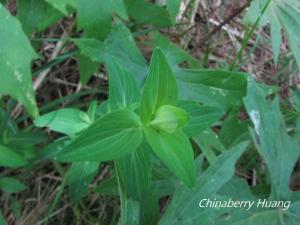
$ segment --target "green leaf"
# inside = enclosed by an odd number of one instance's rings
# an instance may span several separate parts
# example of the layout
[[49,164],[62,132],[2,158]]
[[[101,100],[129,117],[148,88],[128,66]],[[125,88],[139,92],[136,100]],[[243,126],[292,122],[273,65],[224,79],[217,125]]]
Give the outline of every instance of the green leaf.
[[[225,218],[220,217],[218,222],[215,224],[226,225],[245,225],[243,224],[250,225],[254,224],[263,225],[277,224],[284,225],[298,225],[300,217],[300,202],[296,202],[292,203],[290,201],[289,207],[284,209],[276,208],[256,209],[252,209],[248,211],[244,209],[235,209],[228,213],[229,215]],[[241,189],[235,189],[241,194]],[[256,203],[259,200],[254,199]],[[245,185],[244,189],[248,187]],[[253,200],[252,198],[248,200]],[[289,202],[285,202],[285,204],[287,203]],[[239,187],[240,188],[244,187]],[[244,201],[244,196],[243,199]]]
[[[170,196],[174,193],[175,187],[177,187],[179,182],[178,181],[174,176],[163,178],[158,178],[154,177],[155,175],[155,171],[154,174],[150,191],[146,197],[145,195],[145,200],[142,202],[141,207],[140,220],[140,224],[151,225],[157,225],[159,219],[161,215],[160,211],[160,200],[164,197]],[[152,170],[157,170],[161,172],[165,169],[161,167],[157,167]],[[169,171],[167,171],[168,173],[169,175]]]
[[155,49],[150,62],[149,74],[145,82],[142,93],[140,107],[140,113],[141,119],[144,124],[148,124],[154,117],[159,107],[166,104],[171,105],[176,105],[178,96],[178,92],[177,87],[176,80],[170,67],[165,57],[160,49]]
[[175,24],[176,22],[176,18],[179,11],[180,7],[181,0],[166,0],[166,4],[168,12],[169,12],[172,23]]
[[190,70],[186,69],[188,70],[182,70],[178,75],[178,79],[180,79],[183,81],[187,82],[200,83],[204,85],[214,87],[215,89],[219,89],[223,90],[245,92],[246,87],[247,83],[247,76],[245,73],[239,72],[234,72],[222,70],[212,70],[208,69],[204,70],[200,69]]
[[17,193],[25,190],[26,188],[26,187],[23,183],[16,179],[11,177],[1,177],[0,180],[0,190],[1,188],[4,192],[11,193]]
[[151,39],[144,44],[148,45],[153,48],[158,47],[162,50],[173,70],[175,71],[178,69],[180,69],[179,64],[183,63],[187,63],[190,68],[200,68],[201,66],[199,61],[191,55],[189,54],[181,48],[174,43],[173,43],[167,38],[158,32],[152,32],[149,34],[150,38]]
[[258,86],[253,79],[249,77],[248,80],[248,93],[244,100],[245,106],[254,126],[254,131],[252,128],[250,132],[258,151],[265,161],[271,178],[272,193],[270,197],[275,200],[284,199],[289,199],[290,192],[289,185],[292,172],[300,154],[299,144],[296,140],[288,135],[281,112],[280,113],[279,101],[278,97],[271,101],[267,101],[263,89]]
[[19,20],[22,24],[23,29],[28,36],[36,29],[40,31],[45,29],[49,26],[63,17],[63,14],[61,13],[46,2],[41,0],[18,0],[17,3],[17,16]]
[[160,209],[159,200],[154,196],[150,194],[151,195],[148,195],[146,200],[143,204],[141,208],[140,219],[140,224],[155,225],[156,225],[158,220],[160,216]]
[[95,121],[92,125],[81,134],[72,142],[63,149],[57,156],[57,160],[66,162],[85,161],[106,161],[118,159],[136,150],[141,143],[143,137],[138,116],[130,110],[120,110],[108,114]]
[[182,131],[178,131],[174,133],[170,134],[166,132],[162,131],[158,131],[150,127],[144,129],[146,138],[152,149],[155,153],[174,174],[188,186],[191,187],[195,184],[196,174],[194,161],[193,150],[191,144],[187,138]]
[[126,70],[125,68],[118,64],[116,58],[110,56],[106,56],[105,62],[109,77],[109,102],[111,109],[120,109],[128,107],[139,102],[140,94],[139,87],[137,82],[131,73]]
[[221,110],[217,108],[209,106],[202,106],[196,102],[192,101],[179,101],[178,106],[188,112],[190,119],[187,125],[188,126],[183,127],[183,130],[185,134],[189,137],[193,137],[199,134],[208,128],[216,122],[224,115],[224,111]]
[[[184,100],[191,100],[203,103],[203,104],[217,107],[221,109],[227,109],[234,105],[242,105],[242,98],[246,95],[247,77],[245,73],[220,70],[202,69],[198,69],[201,67],[199,61],[158,33],[156,32],[150,34],[151,40],[145,43],[153,47],[157,46],[162,50],[168,61],[173,71],[176,76],[179,93],[179,99]],[[188,65],[192,69],[181,68],[182,64]]]
[[110,33],[107,38],[104,42],[99,41],[95,39],[79,38],[81,39],[72,39],[79,48],[81,53],[82,54],[90,58],[93,62],[97,62],[104,63],[106,55],[114,56],[116,59],[118,64],[127,69],[137,80],[141,85],[144,81],[145,77],[147,73],[147,64],[143,56],[137,47],[133,38],[130,32],[127,28],[121,21],[117,21],[114,25]]
[[3,136],[4,132],[5,133],[9,135],[13,135],[18,131],[17,126],[15,122],[10,116],[8,112],[5,111],[0,108],[0,136]]
[[230,181],[223,185],[221,189],[217,193],[214,197],[218,200],[223,200],[227,201],[230,200],[237,201],[241,200],[246,201],[254,201],[252,208],[247,209],[243,207],[235,208],[229,207],[225,208],[203,209],[207,212],[203,221],[207,221],[208,220],[216,224],[221,225],[232,225],[235,221],[242,220],[248,217],[257,213],[268,209],[259,208],[255,207],[258,201],[257,197],[253,195],[246,180],[242,178],[236,177],[238,176],[234,176]]
[[[209,196],[213,196],[225,183],[229,181],[234,174],[236,161],[238,160],[245,150],[248,144],[249,143],[243,142],[229,151],[219,156],[209,168],[205,170],[205,172],[198,177],[197,183],[195,188],[190,189],[182,185],[177,189],[173,197],[171,202],[168,207],[159,224],[160,225],[170,225],[203,224],[205,223],[201,223],[203,217],[208,210],[203,209],[199,209],[199,201],[203,198],[209,198]],[[210,208],[209,210],[212,212]]]
[[49,160],[54,158],[63,148],[63,147],[69,142],[65,140],[68,138],[64,137],[61,139],[59,139],[48,145],[44,147],[45,148],[41,151],[39,153],[36,157],[35,160],[39,161],[44,160]]
[[117,196],[119,195],[119,191],[118,182],[116,176],[113,174],[111,177],[103,181],[97,186],[95,187],[94,192],[97,193],[104,195],[113,196]]
[[152,170],[151,165],[150,150],[147,143],[142,143],[136,151],[116,161],[116,169],[118,172],[119,181],[122,189],[126,196],[134,200],[140,200],[145,199],[148,194],[150,188],[151,180],[151,174]]
[[200,134],[192,138],[197,143],[201,150],[201,151],[211,165],[217,157],[216,155],[216,151],[219,152],[223,152],[226,150],[225,148],[219,139],[218,135],[211,129],[209,128]]
[[105,38],[111,29],[113,12],[115,13],[123,19],[127,20],[127,14],[125,6],[122,0],[105,1],[93,0],[86,1],[84,0],[78,0],[78,14],[77,18],[78,22],[78,29],[84,29],[86,37],[95,38],[101,40]]
[[10,15],[10,13],[0,4],[0,41],[1,39],[0,48],[0,72],[2,81],[0,84],[0,96],[7,94],[17,99],[23,104],[30,114],[34,117],[38,116],[38,111],[34,94],[32,87],[32,81],[30,68],[31,66],[31,61],[37,57],[37,56],[30,44],[30,43],[22,29],[20,24],[17,19]]
[[[118,14],[122,19],[127,19],[127,13],[124,5],[122,0],[114,0],[115,2],[113,4],[109,1],[89,0],[91,1],[78,0],[78,15],[77,13],[78,30],[83,29],[84,31],[84,38],[94,38],[98,40],[104,40],[107,36],[111,30],[113,13]],[[89,58],[85,55],[79,54],[78,59],[79,68],[80,74],[80,79],[83,84],[87,83],[93,74],[96,73],[99,68],[99,62],[94,62]]]
[[[112,24],[112,18],[114,13],[115,13],[124,19],[127,19],[127,15],[125,7],[122,0],[114,0],[114,3],[107,1],[92,0],[88,1],[82,0],[78,0],[77,21],[78,27],[77,25],[78,30],[84,29],[84,38],[94,38],[98,40],[104,40],[110,32]],[[87,83],[93,74],[97,72],[99,68],[99,62],[94,62],[85,55],[79,54],[78,59],[80,74],[80,78],[82,83]]]
[[122,175],[118,173],[122,171],[117,168],[116,172],[119,189],[119,193],[121,205],[121,215],[118,224],[123,225],[129,225],[134,224],[132,225],[137,225],[139,224],[140,216],[140,211],[141,207],[140,202],[130,198],[125,193],[123,187],[128,188],[128,181],[125,181],[123,176],[122,178],[120,177],[124,175],[124,171]]
[[93,179],[96,174],[98,170],[99,164],[98,162],[75,162],[77,163],[73,163],[69,171],[68,172],[68,180],[69,194],[72,201],[77,201],[84,197],[88,191],[88,186]]
[[250,140],[250,136],[248,130],[248,125],[249,125],[248,121],[241,121],[238,117],[238,115],[239,111],[237,112],[231,112],[228,116],[224,121],[219,136],[220,134],[220,139],[226,148],[228,148],[241,142],[241,141]]
[[222,109],[227,109],[233,106],[240,106],[242,103],[242,98],[246,95],[247,77],[245,73],[226,71],[221,70],[199,69],[191,70],[193,69],[180,69],[175,71],[178,86],[179,90],[179,98],[183,100],[191,100],[195,101],[200,102],[208,106],[213,106]]
[[0,166],[2,166],[14,168],[25,166],[27,163],[27,162],[22,156],[18,154],[14,151],[10,149],[9,148],[2,145],[0,145]]
[[41,144],[47,141],[47,135],[43,133],[39,132],[27,131],[20,131],[14,135],[7,138],[7,145],[15,147],[13,148],[15,149],[20,148],[21,150],[22,146],[24,148],[31,146],[34,146],[40,144]]
[[128,16],[132,19],[133,19],[135,23],[142,24],[147,24],[152,25],[158,27],[166,27],[171,25],[172,24],[167,10],[155,4],[141,0],[124,0],[125,3],[127,8]]
[[274,57],[274,61],[277,66],[278,62],[278,61],[280,53],[280,48],[282,40],[282,36],[281,29],[280,21],[275,17],[277,16],[273,15],[274,16],[270,22],[271,26],[271,41],[273,52]]
[[77,1],[75,0],[44,0],[47,2],[52,5],[52,6],[60,11],[65,15],[68,15],[69,11],[70,12],[69,8],[73,9],[77,7]]
[[277,210],[264,210],[264,211],[253,214],[254,215],[247,218],[244,218],[234,222],[232,225],[253,225],[251,224],[262,225],[276,224],[285,225],[295,225],[298,223],[285,223],[283,217],[284,216],[279,214]]
[[88,115],[84,112],[80,110],[73,108],[64,108],[66,109],[61,109],[47,114],[39,117],[35,120],[35,125],[38,127],[47,127],[52,130],[58,132],[66,134],[70,136],[73,136],[83,130],[87,128],[92,123]]
[[183,127],[188,123],[189,119],[189,114],[185,111],[177,107],[169,105],[164,105],[160,107],[159,107],[156,113],[155,118],[149,124],[153,127],[169,133],[173,133],[177,131]]
[[90,102],[89,105],[87,112],[88,118],[89,116],[90,121],[94,122],[95,120],[96,113],[98,105],[97,104],[97,100],[94,100]]
[[[300,67],[300,51],[299,47],[300,37],[300,24],[299,20],[300,14],[299,10],[300,4],[299,0],[271,0],[261,20],[260,25],[263,26],[269,23],[271,27],[272,45],[274,56],[275,65],[277,64],[280,50],[281,40],[282,42],[281,34],[281,30],[284,29],[287,35],[290,47],[297,63],[299,69]],[[246,22],[254,24],[257,18],[261,17],[261,12],[264,7],[268,1],[266,0],[256,0],[251,3],[251,7],[246,15]]]
[[79,71],[80,75],[80,79],[81,83],[85,84],[89,81],[93,74],[97,72],[100,66],[98,62],[94,62],[84,55],[80,54],[77,55],[77,56]]
[[140,206],[139,202],[131,199],[125,198],[127,197],[122,197],[121,200],[121,214],[120,221],[117,223],[120,225],[139,225],[139,219],[140,215],[139,214],[140,210]]
[[112,112],[111,108],[110,107],[109,100],[105,100],[107,101],[104,101],[100,104],[98,106],[96,111],[96,115],[99,117],[102,117],[108,113]]

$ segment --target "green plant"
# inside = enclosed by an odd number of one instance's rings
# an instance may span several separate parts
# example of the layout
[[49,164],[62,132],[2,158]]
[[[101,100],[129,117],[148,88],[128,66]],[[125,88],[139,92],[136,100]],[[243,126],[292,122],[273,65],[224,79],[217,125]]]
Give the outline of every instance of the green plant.
[[[294,58],[299,68],[299,6],[299,0],[253,1],[246,15],[246,21],[254,24],[245,35],[242,45],[232,64],[222,69],[203,69],[201,62],[169,40],[158,30],[177,26],[176,17],[179,11],[181,0],[166,0],[156,4],[149,1],[135,0],[96,1],[70,0],[17,0],[17,16],[12,16],[5,6],[10,1],[1,1],[0,10],[0,99],[0,166],[4,168],[0,174],[0,190],[12,197],[10,209],[20,218],[26,213],[17,207],[25,202],[18,202],[17,195],[29,190],[35,184],[27,185],[31,173],[42,171],[42,167],[51,167],[60,182],[52,201],[41,214],[38,224],[67,223],[68,219],[56,220],[54,211],[61,201],[69,201],[72,209],[72,223],[93,224],[151,225],[222,224],[229,225],[248,224],[275,225],[279,224],[296,225],[300,223],[300,196],[298,188],[291,189],[291,177],[295,177],[299,171],[297,164],[300,156],[299,141],[299,93],[294,88],[288,102],[280,99],[278,88],[258,83],[248,73],[230,70],[240,68],[240,62],[251,37],[257,26],[263,26],[270,22],[275,64],[280,64],[281,26],[285,29]],[[62,98],[43,101],[36,99],[35,92],[49,71],[72,58],[76,58],[81,85],[92,86],[93,75],[100,70],[108,76],[108,89],[104,80],[103,85],[84,92],[79,88]],[[91,192],[112,198],[111,219],[96,218],[86,208],[84,200]],[[200,207],[201,198],[223,201],[259,202],[263,199],[274,203],[273,207]],[[67,18],[72,25],[62,32],[61,38],[49,38],[42,36],[58,22]],[[48,51],[41,46],[43,41],[54,43],[57,48],[48,60],[42,60],[40,55]],[[149,63],[142,51],[136,46],[142,46],[152,51]],[[105,166],[110,172],[93,182]],[[275,202],[289,202],[288,207],[278,206]],[[0,224],[5,224],[4,218],[0,211]],[[60,107],[60,103],[69,102],[68,107]],[[26,110],[23,115],[19,104],[23,105]],[[83,102],[81,96],[88,96]],[[105,94],[99,98],[98,93]]]

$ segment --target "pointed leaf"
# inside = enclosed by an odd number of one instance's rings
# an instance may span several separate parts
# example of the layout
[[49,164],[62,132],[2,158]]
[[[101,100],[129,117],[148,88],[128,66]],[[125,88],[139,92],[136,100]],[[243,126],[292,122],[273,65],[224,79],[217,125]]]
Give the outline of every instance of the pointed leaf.
[[79,48],[82,54],[90,58],[92,61],[96,62],[105,63],[105,55],[110,55],[115,57],[119,65],[127,69],[135,77],[139,84],[143,84],[147,71],[147,64],[143,56],[137,47],[131,33],[125,25],[121,21],[117,21],[112,28],[111,32],[107,38],[104,42],[99,41],[95,39],[88,39],[84,38],[78,39],[72,39]]
[[163,105],[176,105],[177,101],[178,95],[176,80],[172,71],[165,57],[160,49],[155,49],[150,62],[149,74],[145,82],[141,98],[140,109],[140,114],[142,122],[145,124],[149,123],[155,115],[158,108]]
[[30,72],[31,61],[37,57],[37,56],[30,44],[30,43],[22,29],[20,24],[17,19],[10,15],[10,14],[0,3],[0,41],[1,39],[0,48],[0,74],[1,78],[0,87],[0,96],[7,94],[17,99],[23,104],[30,114],[34,117],[38,116],[38,111],[34,94],[32,87],[31,70]]
[[163,131],[158,131],[150,127],[144,129],[146,138],[152,149],[155,153],[166,165],[174,174],[188,186],[190,187],[195,184],[196,174],[194,161],[193,150],[191,145],[188,139],[181,130],[171,134]]
[[17,3],[17,16],[19,20],[22,24],[23,29],[28,36],[35,30],[37,29],[40,31],[45,29],[49,26],[63,17],[64,15],[58,10],[51,5],[46,2],[42,0],[18,0]]
[[201,224],[202,216],[208,211],[199,209],[199,203],[202,198],[209,198],[209,196],[213,196],[225,183],[229,181],[234,174],[234,167],[236,162],[244,152],[248,143],[243,142],[229,151],[219,156],[214,162],[204,173],[200,175],[197,181],[196,187],[192,190],[182,185],[178,189],[175,193],[170,204],[167,209],[159,224],[160,225],[168,225]]
[[174,43],[172,43],[169,39],[158,32],[151,32],[150,35],[150,40],[145,43],[146,44],[153,48],[158,47],[162,50],[168,61],[174,71],[178,69],[180,64],[185,62],[186,63],[191,67],[189,68],[200,68],[200,62],[195,58],[191,55],[186,52],[181,48]]
[[276,18],[275,14],[273,18],[270,22],[271,26],[271,37],[273,53],[274,57],[274,61],[277,66],[279,58],[280,52],[280,48],[282,40],[281,35],[281,28],[280,21]]
[[125,197],[121,198],[121,214],[120,221],[117,223],[120,225],[139,225],[139,219],[140,215],[139,214],[140,210],[140,206],[139,202]]
[[245,106],[254,126],[254,130],[251,128],[251,134],[254,141],[259,152],[265,161],[267,165],[271,178],[272,192],[271,198],[276,200],[283,199],[288,199],[290,194],[289,183],[294,166],[300,154],[300,150],[297,141],[288,135],[279,106],[279,101],[277,97],[272,101],[267,101],[263,89],[258,86],[253,79],[249,77],[248,80],[248,93],[244,100]]
[[166,27],[171,25],[172,24],[168,12],[165,8],[161,7],[156,4],[151,3],[143,0],[124,0],[125,4],[126,4],[127,10],[129,17],[133,19],[135,23],[142,24],[149,24],[158,27]]
[[125,69],[125,68],[118,64],[117,59],[111,56],[106,56],[105,62],[109,77],[109,104],[112,109],[120,109],[128,107],[139,102],[140,94],[139,87],[137,82],[131,73]]
[[148,194],[150,188],[151,180],[151,176],[152,170],[151,165],[150,150],[147,143],[142,143],[136,151],[116,161],[116,168],[118,172],[119,179],[123,192],[131,199],[137,200],[141,200],[145,199]]
[[27,161],[20,155],[7,147],[0,145],[0,166],[15,168],[25,166],[27,163]]
[[[249,210],[241,209],[236,208],[236,209],[230,211],[227,219],[221,216],[216,224],[225,225],[253,225],[251,224],[264,225],[276,224],[285,225],[298,225],[300,217],[300,202],[296,202],[292,203],[287,201],[284,201],[279,203],[284,205],[282,208],[259,208],[258,210],[253,207],[254,209]],[[254,199],[256,204],[258,201],[258,199]]]
[[155,118],[149,124],[153,127],[169,133],[172,133],[179,130],[187,124],[189,120],[189,114],[185,111],[180,108],[174,106],[168,105],[164,105],[160,107],[159,107],[156,113]]
[[237,144],[241,142],[241,141],[250,140],[251,138],[249,134],[248,129],[249,122],[247,121],[241,121],[238,117],[237,113],[238,114],[240,112],[233,112],[228,115],[228,116],[224,121],[221,130],[219,134],[221,142],[223,143],[226,148],[228,148]]
[[179,95],[180,99],[185,100],[191,100],[203,103],[207,106],[213,106],[222,109],[228,109],[234,105],[238,106],[242,104],[242,99],[246,94],[247,80],[247,76],[245,73],[226,71],[221,70],[199,69],[191,70],[193,69],[179,69],[174,71],[176,74],[177,82],[179,89]]
[[176,22],[176,18],[179,11],[180,7],[181,0],[166,0],[166,4],[168,12],[169,12],[172,23],[175,24]]
[[143,137],[138,116],[130,110],[120,110],[107,114],[96,121],[72,142],[68,145],[58,154],[57,159],[60,161],[68,162],[83,161],[107,161],[120,158],[136,150],[136,149],[141,143]]
[[69,194],[72,201],[77,201],[79,200],[87,194],[88,190],[88,186],[93,179],[96,174],[98,170],[99,164],[98,162],[75,162],[77,163],[73,163],[69,171],[68,172],[68,182]]
[[192,138],[197,143],[200,148],[201,151],[211,165],[214,162],[217,157],[216,151],[217,152],[223,152],[226,150],[225,148],[219,139],[218,135],[211,129],[209,128],[200,134]]
[[4,192],[11,193],[17,193],[25,190],[26,188],[26,187],[23,183],[16,179],[12,177],[1,177],[0,180],[0,190],[1,188]]
[[58,132],[66,134],[70,136],[74,136],[77,133],[85,129],[92,123],[88,115],[84,112],[80,110],[71,108],[64,108],[66,109],[61,109],[47,114],[39,117],[35,120],[35,125],[38,127],[47,127],[52,130]]
[[52,5],[52,6],[60,11],[65,15],[68,15],[69,11],[70,7],[71,8],[73,9],[77,7],[77,1],[75,0],[44,0],[47,2]]
[[80,75],[80,79],[81,83],[85,84],[89,81],[93,74],[97,72],[100,66],[98,62],[94,62],[89,58],[84,55],[80,54],[79,53],[77,57],[79,70]]
[[122,0],[113,0],[113,2],[104,0],[98,1],[100,0],[91,0],[87,1],[83,0],[78,0],[78,14],[77,18],[78,22],[78,29],[84,29],[86,37],[94,38],[102,40],[106,37],[109,32],[111,28],[112,22],[112,17],[114,13],[115,13],[124,19],[127,19],[127,15],[125,6]]
[[[172,68],[173,71],[176,76],[180,99],[188,100],[192,100],[203,103],[206,105],[215,106],[219,108],[226,109],[234,105],[241,105],[242,99],[246,94],[247,75],[245,73],[219,70],[201,69],[200,62],[163,36],[156,32],[150,34],[151,40],[145,43],[153,47],[159,47],[163,52]],[[180,64],[188,64],[190,69],[182,68]]]
[[180,101],[178,105],[179,107],[183,109],[187,112],[189,113],[189,117],[190,119],[187,125],[188,126],[183,127],[183,130],[185,134],[189,137],[193,137],[199,134],[208,128],[213,124],[219,120],[224,114],[225,113],[221,110],[217,108],[209,106],[199,106],[201,105],[196,102],[190,101]]

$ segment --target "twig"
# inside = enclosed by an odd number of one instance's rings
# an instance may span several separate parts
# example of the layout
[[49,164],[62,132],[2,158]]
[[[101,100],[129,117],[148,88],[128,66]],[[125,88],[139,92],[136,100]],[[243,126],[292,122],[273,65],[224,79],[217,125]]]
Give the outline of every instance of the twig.
[[53,213],[47,217],[37,222],[36,225],[38,225],[42,224],[47,221],[51,218],[57,215],[72,205],[74,203],[69,203],[67,204]]
[[[82,85],[79,81],[79,83],[74,83],[70,82],[57,78],[53,77],[55,78],[51,78],[51,82],[52,81],[58,84],[62,84],[68,86],[77,88],[76,89],[76,93],[82,89],[90,89],[92,88],[86,85]],[[79,87],[80,85],[80,89]]]
[[226,18],[225,18],[223,22],[222,22],[217,26],[202,40],[201,40],[199,45],[203,45],[204,44],[215,34],[220,30],[221,30],[223,26],[227,24],[236,17],[248,7],[250,6],[251,1],[249,1],[246,3],[241,7],[236,10],[230,15]]
[[[47,61],[50,61],[56,58],[58,55],[64,43],[64,39],[67,35],[67,33],[68,32],[64,31],[61,37],[61,39],[57,44],[54,49],[49,60]],[[40,86],[48,74],[50,70],[50,68],[47,69],[39,74],[39,75],[36,79],[33,84],[33,89],[36,91]]]
[[[226,25],[224,25],[221,29],[225,31],[230,35],[233,35],[241,39],[244,37],[244,32],[240,32],[236,29],[231,29],[230,26]],[[213,19],[208,19],[208,22],[216,26],[219,26],[220,24],[221,23]]]

